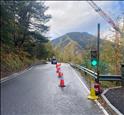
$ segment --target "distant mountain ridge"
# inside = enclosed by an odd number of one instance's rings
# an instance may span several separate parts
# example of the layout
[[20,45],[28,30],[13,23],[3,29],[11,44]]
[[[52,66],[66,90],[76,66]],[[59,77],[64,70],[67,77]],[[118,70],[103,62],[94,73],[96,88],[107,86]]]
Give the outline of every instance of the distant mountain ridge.
[[92,46],[96,45],[96,37],[86,32],[71,32],[69,33],[68,33],[64,35],[53,40],[52,41],[53,46],[56,47],[60,47],[61,49],[65,48],[68,44],[74,44],[75,42],[75,44],[79,51],[80,50],[81,50],[87,47],[94,47]]

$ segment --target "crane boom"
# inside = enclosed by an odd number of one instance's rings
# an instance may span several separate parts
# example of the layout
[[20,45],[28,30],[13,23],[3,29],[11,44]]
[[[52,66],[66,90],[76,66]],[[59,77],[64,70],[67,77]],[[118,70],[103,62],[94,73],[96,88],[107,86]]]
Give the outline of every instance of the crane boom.
[[99,13],[99,15],[103,17],[112,27],[122,35],[124,34],[120,31],[120,29],[119,28],[111,18],[99,7],[91,0],[89,0],[87,1],[94,10],[98,13]]

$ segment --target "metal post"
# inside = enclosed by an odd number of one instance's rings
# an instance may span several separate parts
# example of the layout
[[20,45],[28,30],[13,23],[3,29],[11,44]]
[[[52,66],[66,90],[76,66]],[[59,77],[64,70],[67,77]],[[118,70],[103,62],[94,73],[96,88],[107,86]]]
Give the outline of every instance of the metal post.
[[122,83],[123,88],[124,86],[124,63],[122,64],[121,65],[121,71]]
[[99,46],[100,42],[99,44],[100,38],[100,26],[99,22],[97,26],[98,30],[97,41],[97,57],[98,61],[97,68],[97,80],[99,83]]

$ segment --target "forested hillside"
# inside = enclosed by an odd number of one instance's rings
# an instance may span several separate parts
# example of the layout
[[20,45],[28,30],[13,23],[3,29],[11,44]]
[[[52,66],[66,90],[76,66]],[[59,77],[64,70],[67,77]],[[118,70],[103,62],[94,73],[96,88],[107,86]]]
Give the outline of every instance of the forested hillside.
[[53,40],[52,39],[52,43],[56,48],[56,46],[60,46],[61,48],[65,47],[70,41],[78,42],[76,43],[78,44],[80,48],[84,48],[88,45],[91,47],[95,45],[96,45],[96,37],[86,32],[71,32],[69,33],[68,33],[60,37]]
[[32,64],[37,62],[41,60],[44,60],[52,55],[52,47],[47,37],[45,37],[45,33],[49,30],[49,27],[45,24],[50,20],[51,16],[52,15],[46,15],[45,13],[48,8],[49,7],[45,6],[44,2],[32,1],[20,1],[16,0],[12,1],[8,1],[2,0],[1,3],[1,13],[0,17],[1,33],[1,73],[2,77],[3,77],[12,73],[12,72],[19,71],[27,67]]

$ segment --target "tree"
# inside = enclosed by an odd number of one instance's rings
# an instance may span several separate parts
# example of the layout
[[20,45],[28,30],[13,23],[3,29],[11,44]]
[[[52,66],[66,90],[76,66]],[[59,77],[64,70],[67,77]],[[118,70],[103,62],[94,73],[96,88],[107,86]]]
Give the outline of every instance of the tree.
[[2,45],[6,46],[6,48],[5,47],[2,49],[5,49],[12,51],[12,48],[15,52],[17,49],[26,51],[32,55],[33,55],[33,52],[32,52],[36,46],[42,43],[45,43],[49,41],[48,38],[43,35],[44,33],[48,31],[49,27],[45,25],[49,20],[51,17],[50,15],[46,15],[45,12],[45,11],[49,8],[45,6],[44,2],[30,1],[17,1],[19,0],[12,1],[8,1],[4,0],[2,1],[1,2],[1,17],[0,21],[1,27],[1,39]]
[[1,1],[1,13],[0,18],[1,32],[1,42],[8,45],[12,45],[14,43],[12,41],[14,29],[13,26],[15,22],[15,20],[14,22],[15,16],[12,14],[14,14],[13,11],[13,6],[12,8],[13,5],[11,1],[3,1],[5,0]]
[[[42,37],[38,37],[39,34],[40,36],[45,32],[47,32],[49,27],[45,25],[46,21],[47,23],[51,17],[50,15],[45,15],[45,11],[49,8],[44,5],[44,2],[30,1],[20,1],[18,5],[18,24],[20,28],[19,34],[23,35],[21,36],[15,40],[16,44],[19,48],[23,45],[26,39],[28,39],[28,36],[33,34],[34,39],[36,40],[40,40]],[[34,36],[36,35],[36,39],[35,38]],[[42,41],[42,38],[41,40]]]

